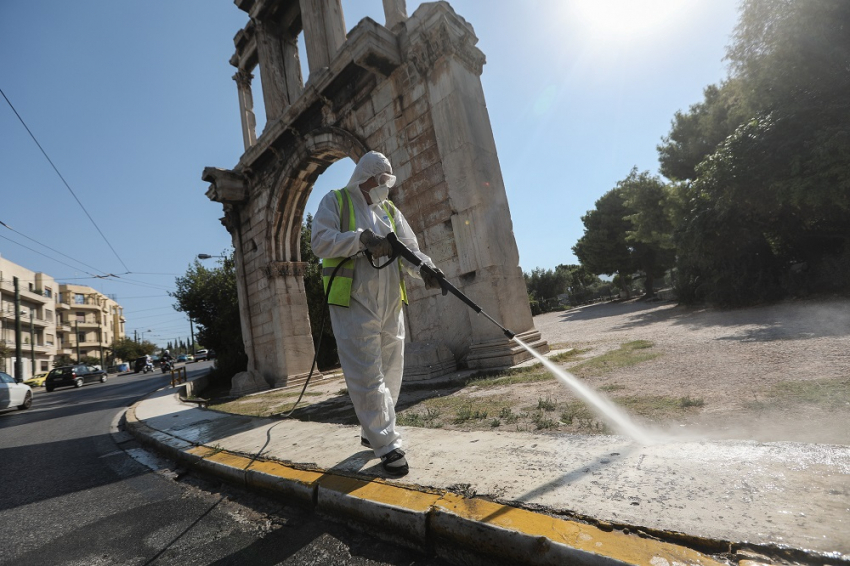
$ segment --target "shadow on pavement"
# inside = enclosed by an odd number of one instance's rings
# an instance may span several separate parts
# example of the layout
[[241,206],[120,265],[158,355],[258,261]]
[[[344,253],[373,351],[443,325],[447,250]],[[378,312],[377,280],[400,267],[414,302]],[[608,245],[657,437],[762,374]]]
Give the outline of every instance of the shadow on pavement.
[[[561,476],[543,484],[521,495],[509,503],[513,504],[518,503],[522,504],[533,502],[535,498],[556,490],[562,486],[570,484],[584,477],[599,471],[611,465],[617,460],[626,459],[639,448],[633,446],[628,446],[618,452],[596,458],[592,461]],[[487,523],[510,511],[512,507],[506,507],[482,518],[480,522]]]
[[[17,482],[14,489],[6,489],[0,492],[0,510],[6,510],[77,492],[83,492],[146,473],[146,469],[139,465],[120,476],[111,471],[105,470],[95,446],[113,442],[109,434],[0,449],[0,458],[5,478],[31,478]],[[33,469],[33,462],[47,462],[54,461],[55,465],[43,466]],[[73,472],[62,463],[74,461]]]
[[771,305],[733,309],[682,306],[672,302],[614,302],[588,306],[566,312],[558,318],[560,322],[580,322],[615,316],[626,316],[626,320],[610,329],[614,331],[625,331],[662,322],[694,328],[727,328],[735,332],[716,339],[739,341],[767,341],[807,339],[825,337],[838,337],[850,335],[850,301],[838,299],[825,301],[792,301]]

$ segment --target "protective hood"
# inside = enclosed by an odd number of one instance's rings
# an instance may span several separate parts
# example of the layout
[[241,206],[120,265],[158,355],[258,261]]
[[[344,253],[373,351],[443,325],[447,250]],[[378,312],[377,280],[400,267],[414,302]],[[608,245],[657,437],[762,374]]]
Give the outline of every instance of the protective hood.
[[350,193],[361,195],[358,186],[370,178],[382,173],[392,174],[392,167],[388,159],[382,154],[374,151],[370,151],[363,156],[358,162],[352,175],[347,185]]

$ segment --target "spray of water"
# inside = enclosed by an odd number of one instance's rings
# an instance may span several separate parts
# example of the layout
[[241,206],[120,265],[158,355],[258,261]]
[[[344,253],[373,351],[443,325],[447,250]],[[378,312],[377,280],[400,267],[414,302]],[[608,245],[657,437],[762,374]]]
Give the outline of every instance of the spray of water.
[[573,375],[553,363],[516,337],[512,338],[545,366],[558,380],[568,387],[584,402],[595,410],[600,417],[605,419],[617,432],[630,437],[637,442],[644,445],[649,445],[655,443],[650,433],[633,422],[625,412],[600,394],[583,383]]

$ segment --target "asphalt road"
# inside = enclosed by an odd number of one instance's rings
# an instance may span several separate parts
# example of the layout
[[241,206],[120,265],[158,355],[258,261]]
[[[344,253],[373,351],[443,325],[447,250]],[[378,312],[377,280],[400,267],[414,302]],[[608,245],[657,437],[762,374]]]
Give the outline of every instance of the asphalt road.
[[[35,389],[33,407],[26,411],[0,411],[0,564],[31,565],[144,565],[155,564],[346,565],[405,565],[444,566],[444,561],[380,541],[374,536],[299,508],[250,494],[185,471],[143,450],[134,440],[114,428],[125,408],[144,395],[165,385],[169,378],[158,372],[149,375],[137,374],[111,376],[107,382],[47,392],[42,388]],[[190,373],[207,370],[209,361],[187,365]]]

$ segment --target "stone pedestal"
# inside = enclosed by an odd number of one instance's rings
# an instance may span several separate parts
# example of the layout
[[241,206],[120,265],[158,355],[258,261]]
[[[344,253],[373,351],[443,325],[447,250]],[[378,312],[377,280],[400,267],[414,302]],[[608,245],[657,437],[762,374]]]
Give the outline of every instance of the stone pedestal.
[[410,382],[422,381],[456,371],[457,363],[452,352],[445,343],[437,341],[431,342],[410,342],[405,344],[404,365],[404,382]]
[[[498,339],[477,342],[470,349],[465,362],[469,368],[483,369],[488,368],[510,367],[531,359],[533,355],[515,341],[503,336]],[[517,335],[519,339],[539,353],[544,354],[549,352],[549,344],[543,340],[539,331],[533,329]]]

